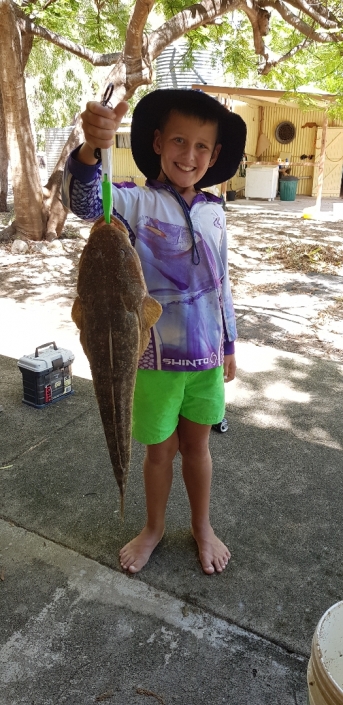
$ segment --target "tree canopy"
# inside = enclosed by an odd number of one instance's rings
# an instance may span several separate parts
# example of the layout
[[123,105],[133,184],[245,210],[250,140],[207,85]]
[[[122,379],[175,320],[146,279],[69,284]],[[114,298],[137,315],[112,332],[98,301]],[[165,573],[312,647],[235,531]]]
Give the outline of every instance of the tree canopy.
[[[69,125],[91,93],[96,96],[104,79],[107,64],[98,67],[99,56],[106,51],[111,58],[114,49],[119,53],[123,46],[131,9],[128,4],[114,4],[102,0],[100,11],[98,3],[57,0],[52,4],[40,2],[40,8],[31,4],[24,9],[35,17],[35,23],[44,22],[44,27],[56,33],[54,44],[36,36],[25,73],[31,78],[30,105],[34,106],[36,128]],[[268,21],[269,34],[264,40],[267,49],[263,49],[264,54],[256,54],[256,44],[252,24],[247,14],[241,9],[232,9],[212,22],[205,24],[187,33],[187,50],[184,57],[184,65],[191,66],[195,50],[211,47],[213,59],[218,58],[229,81],[236,85],[249,81],[249,85],[284,88],[289,91],[296,91],[300,86],[315,85],[319,89],[338,94],[343,93],[343,42],[333,40],[331,33],[327,32],[328,42],[302,36],[299,30],[284,20],[275,10],[271,11]],[[172,19],[177,12],[182,12],[183,3],[179,1],[156,0],[154,24],[161,18]],[[82,46],[90,51],[84,59],[79,58],[81,54],[73,44],[73,54],[63,49],[65,39],[73,43],[82,40]],[[341,113],[341,106],[337,104],[335,110]],[[152,31],[151,26],[146,26],[145,31]],[[265,51],[271,60],[266,62]]]
[[[94,65],[109,66],[115,64],[123,45],[135,35],[141,50],[145,44],[145,52],[151,61],[172,41],[192,31],[193,46],[204,46],[219,40],[227,41],[226,62],[239,72],[239,64],[244,62],[245,50],[248,49],[246,61],[250,70],[256,68],[259,75],[268,75],[273,68],[313,46],[336,46],[338,53],[343,51],[343,8],[340,0],[329,0],[325,3],[302,0],[211,0],[203,0],[192,5],[183,0],[156,0],[116,3],[111,0],[45,0],[37,0],[17,8],[21,31],[45,39],[85,59]],[[153,30],[146,25],[150,12],[154,8],[161,18],[160,25]],[[251,54],[252,48],[258,59],[255,65]],[[229,58],[231,45],[233,57]]]
[[[304,85],[313,85],[328,92],[343,93],[343,12],[340,1],[334,0],[326,4],[312,4],[299,0],[260,0],[253,2],[246,0],[188,5],[184,0],[156,0],[149,3],[149,13],[154,12],[153,22],[149,24],[148,12],[140,41],[150,61],[172,40],[185,34],[188,45],[184,63],[191,65],[195,49],[211,47],[214,60],[217,54],[230,81],[235,85],[248,81],[250,85],[283,88],[291,92]],[[142,3],[107,0],[38,0],[21,4],[21,30],[35,37],[26,72],[32,79],[31,104],[35,105],[35,121],[37,128],[70,124],[91,91],[96,96],[103,81],[105,68],[115,65],[125,44],[131,14],[134,10],[137,17],[141,15]],[[341,114],[342,108],[338,102],[333,110]]]

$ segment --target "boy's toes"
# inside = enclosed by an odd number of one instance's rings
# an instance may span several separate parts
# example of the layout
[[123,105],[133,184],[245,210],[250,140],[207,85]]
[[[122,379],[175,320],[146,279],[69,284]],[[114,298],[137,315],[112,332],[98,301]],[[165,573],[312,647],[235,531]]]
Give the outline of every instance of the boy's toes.
[[205,551],[205,552],[199,554],[200,561],[204,572],[209,575],[210,575],[216,572],[222,572],[223,568],[221,566],[220,562],[217,558],[212,556],[210,552]]
[[149,559],[151,554],[161,539],[164,532],[152,532],[145,526],[141,533],[121,549],[119,553],[120,563],[123,569],[131,573],[137,573],[145,566]]
[[126,568],[128,572],[133,574],[138,572],[139,570],[133,563]]
[[134,566],[135,561],[135,557],[130,551],[129,552],[125,546],[120,552],[119,556],[120,564],[123,570],[127,570],[130,572],[137,572],[137,569],[135,565]]
[[122,569],[131,573],[136,573],[140,569],[135,566],[134,558],[132,557],[131,557],[124,560],[125,559],[120,559],[120,562]]
[[213,562],[214,564],[215,570],[216,568],[217,573],[222,573],[224,569],[227,565],[227,561],[225,562],[226,561],[222,558],[215,558]]
[[126,570],[129,568],[130,564],[130,560],[126,559],[120,558],[120,564],[123,569]]
[[213,565],[211,564],[205,564],[207,565],[202,564],[202,567],[205,573],[211,575],[209,574],[213,574],[215,571],[215,569]]
[[230,553],[226,546],[214,534],[212,527],[209,527],[208,532],[204,535],[197,536],[193,531],[193,535],[198,544],[200,561],[204,572],[209,575],[216,573],[222,573],[226,567],[231,557]]

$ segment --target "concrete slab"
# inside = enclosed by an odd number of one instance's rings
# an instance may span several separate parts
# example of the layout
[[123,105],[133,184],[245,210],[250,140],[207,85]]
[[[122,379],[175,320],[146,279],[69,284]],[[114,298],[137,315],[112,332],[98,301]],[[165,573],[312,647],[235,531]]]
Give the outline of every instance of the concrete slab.
[[[294,201],[281,201],[279,195],[271,202],[266,199],[248,198],[238,198],[233,202],[227,201],[225,205],[226,210],[234,210],[238,207],[242,207],[248,210],[254,210],[275,212],[299,214],[300,218],[304,210],[314,209],[316,205],[316,198],[302,195],[297,195]],[[323,198],[321,202],[321,207],[320,212],[316,215],[316,220],[329,222],[338,219],[342,219],[340,206],[343,202],[339,197],[335,198]]]
[[[211,447],[214,463],[212,514],[215,529],[230,546],[233,556],[229,568],[221,575],[209,577],[201,573],[194,543],[189,532],[189,512],[178,461],[168,509],[166,536],[136,581],[144,581],[220,618],[230,621],[294,652],[308,656],[315,626],[324,611],[342,597],[342,504],[339,489],[341,483],[343,436],[341,420],[343,378],[341,365],[241,343],[239,349],[240,368],[237,382],[228,386],[228,414],[230,429],[226,435],[211,434]],[[76,378],[74,404],[69,413],[67,399],[42,412],[22,408],[17,376],[14,383],[15,361],[1,357],[0,394],[5,406],[0,418],[6,460],[0,471],[0,512],[3,517],[62,544],[113,568],[119,569],[117,554],[121,545],[138,532],[144,521],[144,499],[141,470],[143,448],[134,443],[125,522],[120,521],[118,496],[90,383]],[[36,427],[38,412],[43,417],[44,443]],[[34,442],[29,448],[28,424]]]
[[6,356],[0,356],[1,377],[0,382],[0,398],[4,412],[1,419],[0,465],[6,465],[8,460],[21,456],[32,449],[47,442],[47,438],[54,432],[56,440],[63,428],[69,424],[72,420],[80,417],[89,409],[95,410],[96,404],[92,384],[80,378],[78,382],[78,396],[70,395],[62,400],[43,409],[36,409],[22,402],[23,394],[22,376],[17,364],[17,360]]
[[162,705],[211,703],[215,705],[226,703],[264,705],[306,705],[306,660],[213,616],[144,583],[119,574],[78,554],[16,527],[0,522],[0,551],[6,568],[1,585],[4,607],[0,637],[0,705],[18,705],[22,703],[38,705],[88,705],[103,701],[116,705],[134,705],[157,702]]

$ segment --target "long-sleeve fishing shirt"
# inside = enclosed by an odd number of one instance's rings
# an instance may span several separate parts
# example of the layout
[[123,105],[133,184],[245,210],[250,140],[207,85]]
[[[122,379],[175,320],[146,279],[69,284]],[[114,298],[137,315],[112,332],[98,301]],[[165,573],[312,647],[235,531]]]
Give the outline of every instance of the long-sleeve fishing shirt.
[[[207,192],[201,192],[196,195],[190,207],[184,201],[183,208],[175,197],[169,185],[158,181],[148,181],[145,187],[139,187],[132,183],[113,184],[113,214],[123,222],[128,230],[131,242],[138,253],[149,293],[162,305],[163,311],[157,323],[153,326],[149,345],[139,362],[139,368],[172,371],[198,371],[210,369],[223,364],[223,355],[233,353],[236,335],[236,325],[228,272],[227,236],[224,212],[218,198]],[[76,161],[74,151],[69,157],[65,168],[62,189],[62,197],[64,205],[83,220],[95,221],[103,212],[101,194],[101,165],[88,166]],[[193,225],[195,240],[200,262],[196,265],[192,260],[192,239],[184,212],[186,206]]]

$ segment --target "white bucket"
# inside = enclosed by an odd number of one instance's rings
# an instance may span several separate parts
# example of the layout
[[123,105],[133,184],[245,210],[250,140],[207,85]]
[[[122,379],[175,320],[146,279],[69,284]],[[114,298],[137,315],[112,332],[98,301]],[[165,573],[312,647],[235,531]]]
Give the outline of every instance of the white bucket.
[[313,637],[310,660],[308,666],[307,678],[308,684],[310,705],[343,705],[343,600],[330,607],[320,620]]
[[342,220],[343,218],[343,203],[333,203],[333,219],[336,220]]

